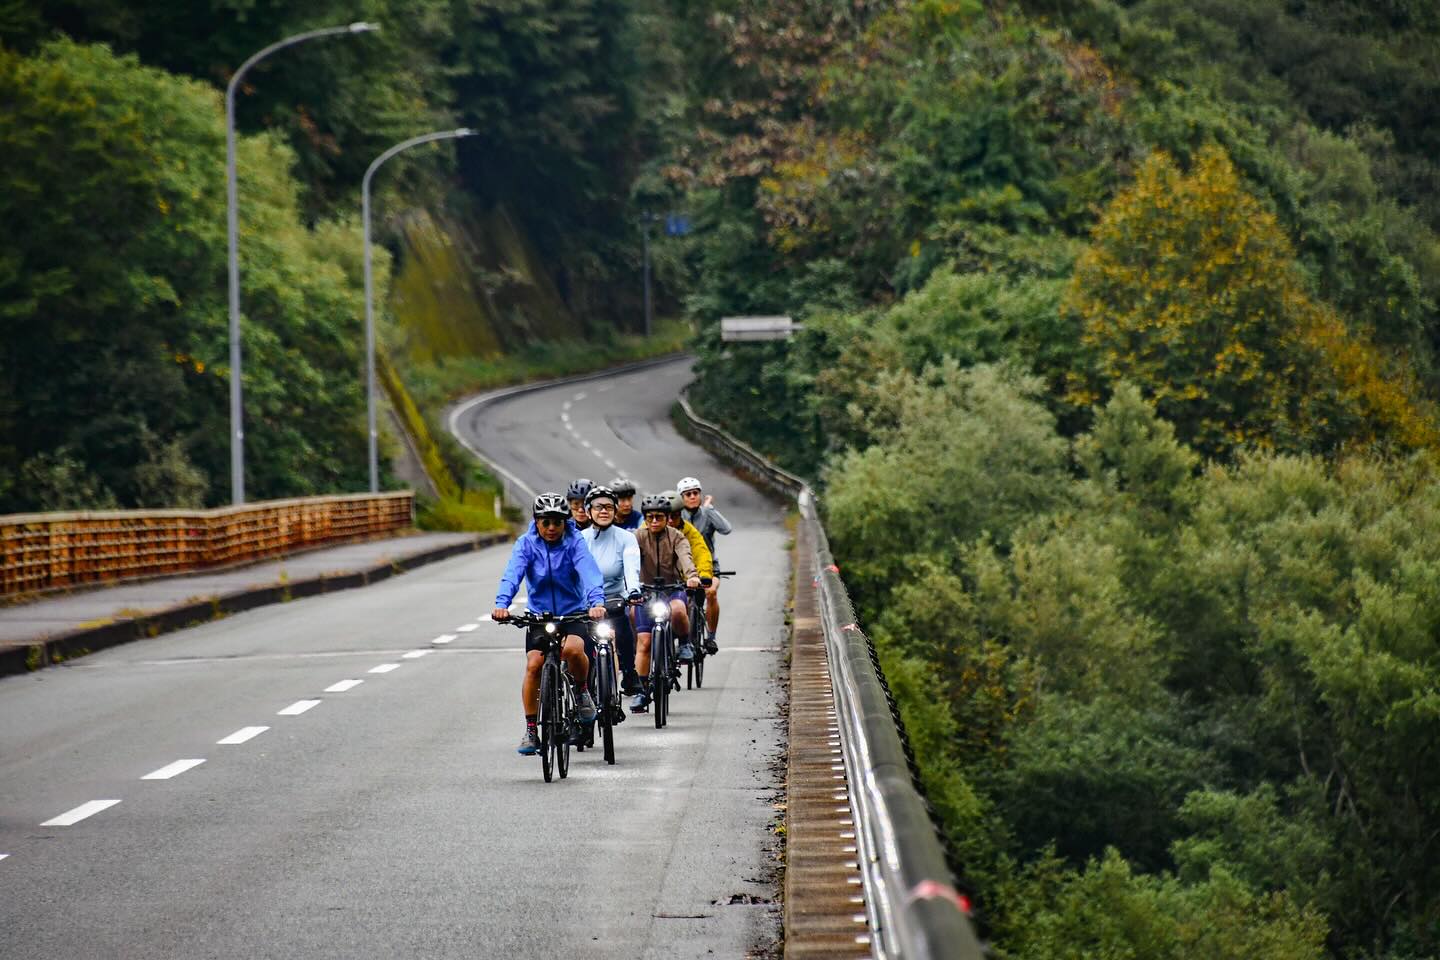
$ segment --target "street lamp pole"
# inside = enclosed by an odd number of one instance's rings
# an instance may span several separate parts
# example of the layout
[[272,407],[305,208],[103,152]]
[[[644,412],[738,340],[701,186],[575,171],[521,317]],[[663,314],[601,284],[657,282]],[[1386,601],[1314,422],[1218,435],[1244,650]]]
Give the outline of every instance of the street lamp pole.
[[425,143],[474,135],[477,131],[467,128],[460,128],[452,131],[436,132],[415,137],[394,145],[375,159],[366,171],[362,183],[362,219],[363,225],[367,403],[369,480],[371,493],[378,493],[378,441],[376,412],[375,337],[371,240],[370,188],[372,177],[381,165],[395,155],[407,149]]
[[652,304],[651,281],[650,248],[650,225],[656,216],[652,213],[648,211],[642,215],[643,257],[644,313],[644,333],[647,340],[652,334]]
[[377,24],[355,22],[345,26],[318,29],[291,36],[268,46],[253,55],[238,68],[228,83],[226,93],[227,201],[230,367],[231,473],[232,505],[241,505],[245,502],[244,467],[243,402],[241,380],[240,302],[238,254],[238,203],[235,124],[234,120],[236,92],[243,77],[252,66],[276,51],[305,41],[329,36],[365,33],[380,30]]

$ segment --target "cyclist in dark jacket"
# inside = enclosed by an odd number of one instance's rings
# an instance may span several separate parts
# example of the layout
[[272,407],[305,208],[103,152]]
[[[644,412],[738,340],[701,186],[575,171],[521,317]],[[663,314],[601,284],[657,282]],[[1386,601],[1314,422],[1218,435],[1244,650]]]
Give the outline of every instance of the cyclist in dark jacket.
[[[565,616],[587,611],[593,621],[605,616],[603,580],[594,559],[571,518],[566,500],[553,492],[537,496],[533,506],[534,523],[517,540],[498,587],[492,617],[498,623],[510,618],[509,608],[523,579],[527,583],[530,609]],[[538,714],[540,673],[544,662],[542,633],[527,633],[527,665],[521,693],[527,729],[516,752],[532,756],[539,748],[536,726]],[[589,665],[586,649],[588,629],[571,623],[561,651],[576,686],[580,722],[590,723],[598,712],[586,687]]]

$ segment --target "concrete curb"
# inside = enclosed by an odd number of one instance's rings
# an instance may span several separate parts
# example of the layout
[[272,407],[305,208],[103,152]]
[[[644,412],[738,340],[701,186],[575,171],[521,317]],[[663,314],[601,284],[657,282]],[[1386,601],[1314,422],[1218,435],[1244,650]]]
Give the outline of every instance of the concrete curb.
[[509,540],[509,533],[475,535],[472,540],[429,549],[363,570],[328,576],[322,575],[289,582],[262,586],[184,604],[141,616],[74,630],[27,644],[0,647],[0,676],[23,674],[106,648],[175,631],[214,620],[222,616],[268,605],[376,583],[412,569]]

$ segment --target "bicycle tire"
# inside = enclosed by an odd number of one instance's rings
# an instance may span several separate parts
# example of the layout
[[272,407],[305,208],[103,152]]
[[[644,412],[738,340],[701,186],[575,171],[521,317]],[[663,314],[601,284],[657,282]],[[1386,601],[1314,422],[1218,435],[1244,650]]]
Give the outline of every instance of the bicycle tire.
[[554,690],[558,669],[552,661],[547,660],[542,668],[542,672],[539,707],[540,711],[538,726],[540,741],[540,753],[542,765],[542,771],[545,782],[552,782],[553,777],[554,717]]
[[667,721],[667,715],[671,669],[669,659],[671,629],[667,623],[656,630],[660,636],[656,638],[659,642],[653,644],[655,657],[652,672],[652,710],[654,714],[654,722],[657,729],[663,728]]
[[576,706],[570,683],[561,671],[558,696],[560,701],[559,714],[560,721],[558,725],[559,731],[556,762],[557,770],[560,780],[568,777],[570,745],[570,733],[576,722]]
[[599,666],[597,680],[597,706],[603,757],[606,763],[611,765],[615,764],[613,718],[612,713],[612,700],[616,686],[612,663],[608,661]]

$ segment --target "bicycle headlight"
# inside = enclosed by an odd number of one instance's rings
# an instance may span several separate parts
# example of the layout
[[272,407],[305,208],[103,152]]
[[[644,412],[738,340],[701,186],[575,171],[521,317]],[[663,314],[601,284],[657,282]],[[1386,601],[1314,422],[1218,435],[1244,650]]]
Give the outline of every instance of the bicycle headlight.
[[614,634],[614,629],[609,623],[601,622],[594,625],[593,634],[596,638],[607,639],[613,638]]
[[558,627],[553,623],[546,623],[544,626],[546,633],[551,634],[556,634]]
[[649,610],[652,617],[657,620],[662,619],[668,616],[669,606],[666,602],[657,600],[651,603]]

